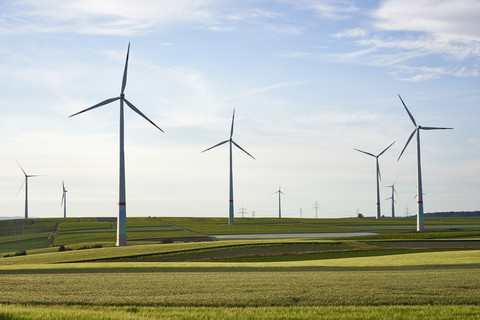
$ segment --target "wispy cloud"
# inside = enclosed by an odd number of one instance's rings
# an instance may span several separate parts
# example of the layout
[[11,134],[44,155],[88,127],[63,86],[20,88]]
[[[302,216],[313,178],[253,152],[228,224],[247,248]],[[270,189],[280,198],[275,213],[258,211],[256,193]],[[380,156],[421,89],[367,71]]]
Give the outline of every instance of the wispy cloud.
[[335,38],[362,38],[367,36],[368,35],[368,31],[367,30],[362,28],[356,27],[357,28],[346,29],[340,32],[336,33],[332,35]]
[[393,73],[397,79],[402,80],[416,82],[420,81],[433,79],[437,79],[444,75],[447,75],[459,77],[469,77],[474,76],[476,77],[480,75],[479,69],[470,70],[465,67],[455,68],[438,67],[434,68],[430,67],[424,67],[398,66]]
[[260,87],[247,89],[242,92],[241,93],[226,97],[224,100],[231,100],[240,98],[259,94],[267,92],[273,90],[281,88],[293,86],[297,86],[305,84],[307,82],[283,82]]
[[304,9],[312,10],[317,14],[323,18],[334,20],[342,20],[349,19],[351,15],[359,10],[355,5],[353,1],[348,1],[326,0],[322,1],[310,0],[297,0],[293,1],[287,1],[293,4]]
[[276,56],[284,58],[303,58],[307,57],[312,56],[313,53],[312,52],[308,52],[296,51],[287,52],[281,51],[283,52],[278,52],[277,51]]
[[0,33],[9,34],[58,32],[68,32],[88,34],[99,34],[122,35],[148,33],[165,27],[169,25],[181,22],[185,23],[192,22],[203,24],[215,24],[214,10],[216,1],[212,0],[190,0],[168,1],[140,0],[133,3],[126,0],[116,0],[96,1],[92,0],[78,1],[25,0],[21,1],[9,1],[1,3],[2,18],[0,22]]
[[391,69],[391,73],[398,79],[408,81],[420,81],[440,78],[444,76],[463,77],[479,77],[478,61],[480,57],[480,22],[477,18],[480,14],[480,1],[476,0],[447,1],[419,0],[388,0],[381,3],[379,7],[371,11],[371,20],[369,24],[374,27],[368,30],[358,27],[345,29],[330,36],[338,41],[345,40],[346,51],[334,53],[322,54],[323,57],[331,60]]
[[372,14],[376,20],[375,24],[377,28],[384,30],[405,31],[423,32],[432,35],[440,41],[463,42],[480,41],[480,21],[478,17],[480,14],[480,1],[476,0],[460,0],[456,1],[442,0],[389,0],[382,3],[380,7]]

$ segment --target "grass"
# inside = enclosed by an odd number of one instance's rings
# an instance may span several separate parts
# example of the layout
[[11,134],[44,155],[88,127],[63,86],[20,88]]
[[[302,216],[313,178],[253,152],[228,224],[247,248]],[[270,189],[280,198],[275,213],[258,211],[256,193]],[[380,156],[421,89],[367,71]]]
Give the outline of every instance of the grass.
[[455,264],[413,266],[409,256],[410,266],[385,265],[381,267],[371,262],[361,268],[362,262],[350,264],[352,268],[322,267],[297,262],[270,265],[244,266],[240,264],[221,267],[217,265],[210,268],[206,263],[200,269],[190,262],[184,266],[172,265],[169,270],[159,264],[150,267],[128,268],[123,264],[117,263],[118,270],[106,263],[95,266],[91,265],[91,269],[78,267],[68,268],[3,270],[0,279],[1,296],[0,303],[55,305],[89,305],[108,306],[131,305],[138,306],[247,307],[298,306],[338,306],[425,305],[480,305],[480,278],[478,274],[479,263],[469,265]]
[[480,306],[415,306],[411,307],[399,306],[364,307],[354,306],[302,307],[248,308],[235,308],[203,307],[199,308],[183,307],[126,307],[64,306],[0,305],[0,319],[18,320],[22,319],[45,320],[56,320],[60,319],[71,320],[88,320],[92,319],[107,320],[145,320],[149,319],[190,320],[196,319],[213,320],[219,319],[232,320],[260,319],[269,320],[275,320],[294,319],[298,320],[309,319],[340,320],[374,319],[409,320],[419,319],[424,320],[477,319],[480,312]]
[[[236,226],[227,226],[227,218],[128,218],[129,247],[114,247],[116,226],[114,218],[31,219],[0,223],[0,251],[13,253],[28,248],[26,256],[0,257],[0,319],[287,319],[478,319],[480,314],[480,249],[480,218],[426,218],[427,232],[415,233],[415,219],[236,219]],[[375,231],[379,235],[328,240],[316,238],[250,239],[182,243],[215,234],[351,232]],[[57,252],[60,244],[70,247],[73,251]],[[77,249],[96,245],[104,247],[85,250]],[[178,242],[161,244],[167,238]]]

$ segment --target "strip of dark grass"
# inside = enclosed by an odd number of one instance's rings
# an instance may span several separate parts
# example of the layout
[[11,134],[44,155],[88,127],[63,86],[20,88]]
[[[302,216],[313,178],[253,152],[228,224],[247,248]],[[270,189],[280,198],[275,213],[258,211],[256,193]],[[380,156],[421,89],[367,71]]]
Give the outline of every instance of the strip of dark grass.
[[432,232],[410,232],[412,231],[404,232],[386,233],[382,233],[374,235],[363,236],[349,237],[343,237],[342,239],[370,240],[430,240],[434,239],[455,238],[459,237],[480,236],[480,230],[470,230],[466,231],[454,231]]
[[119,267],[105,268],[107,267],[91,268],[74,268],[22,269],[0,270],[0,275],[15,274],[24,275],[35,274],[127,274],[134,273],[138,274],[147,273],[239,273],[264,273],[275,272],[280,273],[326,271],[345,272],[360,271],[364,272],[375,271],[410,271],[433,270],[479,270],[480,264],[452,264],[450,265],[430,265],[408,266],[381,266],[355,267],[333,266],[320,266],[270,267],[180,267],[145,267],[139,268]]
[[96,262],[174,262],[214,261],[223,261],[226,259],[242,256],[250,256],[259,257],[273,255],[280,256],[284,256],[309,252],[320,252],[344,250],[353,250],[359,247],[353,242],[338,242],[309,242],[287,243],[256,243],[247,244],[195,249],[161,253],[157,253],[105,259],[91,261]]
[[218,260],[222,262],[271,262],[294,261],[319,260],[328,259],[350,258],[355,257],[365,257],[380,256],[404,254],[430,252],[448,251],[469,250],[469,249],[448,248],[436,249],[397,249],[375,250],[358,250],[352,251],[330,252],[311,254],[282,255],[280,256],[264,256],[246,257],[242,257]]

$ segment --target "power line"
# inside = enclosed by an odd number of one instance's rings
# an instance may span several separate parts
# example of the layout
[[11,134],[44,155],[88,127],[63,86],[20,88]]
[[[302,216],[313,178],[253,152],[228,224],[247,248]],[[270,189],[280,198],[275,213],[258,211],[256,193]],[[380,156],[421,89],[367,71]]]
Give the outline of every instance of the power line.
[[318,218],[318,210],[319,206],[317,202],[317,200],[314,204],[313,208],[315,209],[315,218]]

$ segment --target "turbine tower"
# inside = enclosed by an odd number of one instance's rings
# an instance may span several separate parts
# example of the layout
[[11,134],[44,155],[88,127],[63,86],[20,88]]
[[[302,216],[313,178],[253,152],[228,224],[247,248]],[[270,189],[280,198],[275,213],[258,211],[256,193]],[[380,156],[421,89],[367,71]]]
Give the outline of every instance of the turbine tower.
[[379,180],[381,180],[381,176],[379,166],[379,162],[378,158],[388,149],[396,142],[394,142],[391,144],[380,153],[377,155],[357,149],[355,149],[355,150],[373,157],[376,158],[376,180],[377,198],[377,202],[376,204],[377,208],[376,219],[380,219],[381,215],[380,201],[380,197]]
[[64,210],[64,218],[66,218],[66,194],[68,190],[65,187],[63,179],[62,182],[62,187],[63,191],[61,203],[61,207],[63,204]]
[[235,108],[233,111],[231,127],[230,138],[202,151],[202,153],[221,145],[229,142],[230,150],[230,176],[229,199],[229,218],[228,225],[234,225],[234,213],[233,190],[233,179],[232,156],[232,145],[234,145],[255,160],[255,158],[245,150],[232,139],[233,134],[234,124]]
[[278,191],[275,192],[271,195],[279,193],[278,194],[278,202],[279,214],[279,218],[283,217],[281,215],[281,195],[287,196],[281,191],[281,187],[279,187]]
[[417,198],[418,196],[417,205],[417,231],[424,231],[424,218],[423,197],[422,184],[421,167],[420,144],[420,130],[437,130],[452,129],[454,128],[434,127],[423,127],[417,124],[414,118],[406,106],[406,105],[400,95],[398,95],[401,101],[411,120],[415,127],[414,131],[412,132],[398,158],[399,161],[403,153],[416,132],[417,136]]
[[22,171],[25,177],[25,179],[17,193],[17,196],[24,184],[25,186],[25,219],[28,219],[28,178],[32,177],[36,177],[40,175],[28,175],[20,165],[17,160],[17,163]]
[[398,199],[398,195],[396,191],[395,186],[396,181],[390,186],[385,186],[391,188],[391,193],[392,191],[391,197],[384,199],[387,200],[391,199],[392,201],[392,218],[396,217],[395,216],[395,202],[396,204],[395,195],[396,195]]
[[116,246],[127,246],[127,242],[126,209],[125,170],[124,145],[124,102],[135,112],[141,116],[161,131],[165,132],[160,128],[131,103],[125,98],[124,92],[127,80],[127,73],[130,43],[129,43],[127,51],[120,96],[108,99],[93,106],[71,115],[68,117],[72,117],[84,112],[88,111],[115,101],[120,99],[120,148],[119,163],[120,161],[119,170],[119,203],[118,201],[119,211],[117,221],[117,235]]

